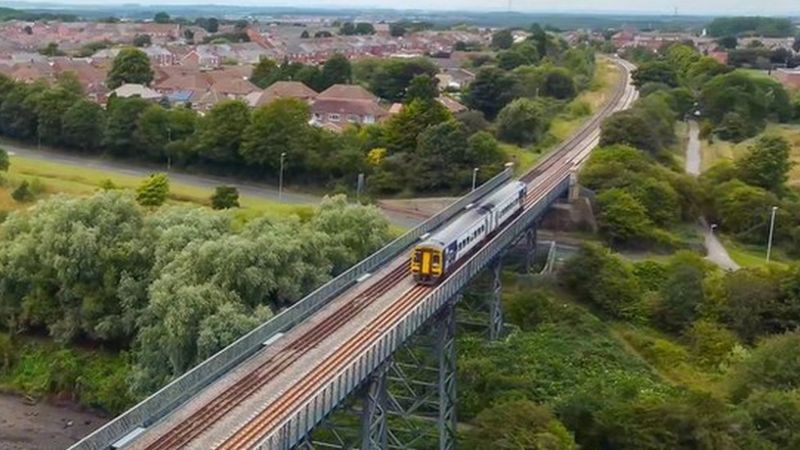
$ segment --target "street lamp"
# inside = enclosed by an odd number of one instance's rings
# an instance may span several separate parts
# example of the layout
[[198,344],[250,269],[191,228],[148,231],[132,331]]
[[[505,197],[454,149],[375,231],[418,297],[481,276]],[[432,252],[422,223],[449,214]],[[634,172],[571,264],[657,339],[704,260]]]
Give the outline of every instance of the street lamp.
[[282,199],[283,176],[284,166],[285,156],[286,158],[286,152],[282,152],[280,156],[280,161],[279,182],[279,187],[278,198],[280,202]]
[[776,212],[778,208],[776,205],[771,208],[771,215],[769,235],[768,245],[766,258],[766,262],[769,263],[770,261],[772,244],[774,228]]
[[477,176],[479,169],[477,167],[473,169],[472,184],[472,190],[473,192],[476,188]]

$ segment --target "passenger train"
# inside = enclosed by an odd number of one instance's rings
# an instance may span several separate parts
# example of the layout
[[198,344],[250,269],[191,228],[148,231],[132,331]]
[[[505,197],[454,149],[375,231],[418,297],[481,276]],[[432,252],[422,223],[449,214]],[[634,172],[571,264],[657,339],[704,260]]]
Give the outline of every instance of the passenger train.
[[443,228],[435,232],[413,249],[411,257],[411,273],[418,284],[436,285],[455,268],[460,260],[512,217],[523,209],[528,186],[524,182],[515,181],[507,184],[465,211],[461,216]]

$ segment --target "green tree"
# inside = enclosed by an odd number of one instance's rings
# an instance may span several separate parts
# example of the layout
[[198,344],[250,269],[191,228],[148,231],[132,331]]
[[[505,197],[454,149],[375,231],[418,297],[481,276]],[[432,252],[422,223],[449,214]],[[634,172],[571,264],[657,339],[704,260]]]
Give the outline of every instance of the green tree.
[[742,399],[759,390],[777,390],[790,391],[800,388],[800,333],[792,332],[766,338],[752,351],[751,356],[734,368],[731,391],[734,399]]
[[492,38],[491,44],[493,48],[498,49],[508,49],[512,47],[514,40],[511,30],[507,29],[503,29],[497,31],[493,33]]
[[538,142],[549,125],[549,119],[542,103],[536,100],[521,98],[513,101],[504,107],[499,113],[497,117],[498,136],[503,140],[520,145],[526,145]]
[[306,39],[310,38],[310,34],[309,34],[308,30],[303,30],[300,36],[301,39]]
[[426,128],[449,120],[452,116],[444,106],[434,101],[424,101],[417,99],[405,105],[401,112],[390,118],[384,126],[384,138],[386,146],[390,153],[411,152],[416,149],[418,137]]
[[166,200],[169,193],[169,180],[167,175],[163,173],[154,173],[142,181],[136,192],[136,201],[143,206],[152,207],[157,207],[162,205]]
[[136,126],[141,115],[151,104],[145,100],[138,97],[132,97],[130,98],[117,98],[111,99],[107,108],[107,123],[104,134],[102,143],[104,148],[112,154],[120,156],[128,156],[134,154],[135,150],[135,138]]
[[13,192],[12,190],[11,196],[16,202],[21,203],[29,202],[35,200],[35,196],[30,188],[30,184],[27,180],[23,180],[17,188]]
[[738,39],[734,36],[725,36],[720,38],[716,41],[719,46],[724,49],[735,49],[738,45]]
[[102,141],[105,129],[105,110],[94,102],[84,99],[79,99],[66,110],[62,118],[63,141],[66,145],[86,151],[96,150]]
[[750,123],[740,114],[736,112],[730,112],[725,114],[719,124],[714,130],[714,132],[720,139],[727,140],[737,143],[746,139],[754,133],[757,132],[758,125]]
[[713,209],[719,224],[725,230],[735,234],[741,239],[751,242],[762,242],[766,239],[766,235],[771,206],[778,205],[778,200],[774,194],[757,187],[747,185],[737,179],[717,186],[713,192]]
[[341,27],[339,31],[339,34],[348,36],[356,34],[356,29],[355,25],[351,22],[345,22]]
[[140,50],[135,48],[123,48],[113,61],[107,76],[106,84],[110,89],[114,89],[126,83],[148,85],[153,81],[154,75],[148,56]]
[[356,35],[368,35],[375,34],[374,26],[371,23],[361,22],[356,24],[354,31]]
[[280,80],[281,74],[280,68],[276,62],[268,58],[262,58],[253,69],[250,78],[251,82],[262,89],[267,87],[275,82]]
[[335,84],[350,84],[352,77],[352,68],[349,60],[343,55],[337,53],[330,57],[325,63],[322,68],[320,85],[318,87],[321,91]]
[[64,56],[66,54],[60,50],[58,44],[54,42],[50,42],[43,48],[39,49],[39,53],[45,56],[54,57],[60,56]]
[[10,162],[8,154],[6,150],[2,148],[0,148],[0,171],[5,172],[7,172],[10,166]]
[[154,15],[154,19],[153,19],[155,23],[163,24],[170,23],[171,21],[171,17],[165,12],[159,12]]
[[232,163],[240,160],[240,149],[244,133],[251,121],[250,109],[244,102],[231,100],[215,104],[200,122],[199,129],[198,147],[197,152],[201,157],[210,161],[225,163]]
[[510,50],[499,52],[497,56],[497,66],[502,69],[507,70],[512,70],[520,66],[525,65],[529,63],[528,59],[522,54],[519,52]]
[[576,88],[574,80],[568,71],[562,68],[555,68],[552,70],[548,71],[543,82],[541,91],[542,95],[552,97],[560,100],[571,99],[576,95]]
[[649,231],[652,226],[644,206],[624,189],[613,188],[605,191],[597,196],[600,212],[598,216],[598,225],[601,232],[611,244],[627,244],[649,236]]
[[500,69],[494,68],[484,68],[478,72],[475,79],[468,87],[465,97],[466,104],[471,108],[483,112],[486,117],[493,120],[501,110],[516,97],[517,83],[514,77]]
[[37,136],[44,142],[55,144],[59,144],[63,142],[63,130],[62,126],[64,113],[78,100],[78,95],[59,87],[44,90],[38,97],[36,101],[37,105],[36,107],[38,119]]
[[547,409],[527,400],[517,400],[501,404],[485,409],[472,421],[471,426],[465,434],[463,441],[464,448],[479,450],[487,449],[508,450],[531,449],[564,450],[573,450],[577,448],[571,433]]
[[147,47],[152,45],[152,37],[148,34],[137,34],[133,40],[133,45],[136,47]]
[[454,119],[450,119],[441,123],[430,126],[419,134],[417,148],[415,153],[416,161],[413,180],[414,187],[419,191],[432,191],[460,186],[466,179],[464,163],[466,162],[467,137],[466,130],[462,124]]
[[671,267],[669,275],[660,291],[660,300],[656,313],[658,322],[665,330],[682,333],[695,320],[699,307],[703,302],[703,283],[704,275],[703,271],[693,265],[680,265],[676,267]]
[[413,78],[418,75],[426,74],[434,78],[440,69],[427,58],[412,58],[410,59],[390,59],[386,60],[368,59],[356,62],[353,68],[353,74],[356,81],[368,84],[371,92],[381,98],[391,102],[398,102],[402,101]]
[[20,139],[31,139],[37,135],[38,124],[37,107],[39,97],[47,88],[44,83],[37,82],[32,84],[17,83],[13,84],[11,88],[4,96],[0,109],[0,129],[7,136]]
[[215,188],[215,192],[211,197],[212,209],[226,209],[239,207],[239,193],[237,188],[232,186],[219,186]]
[[747,153],[736,161],[736,167],[740,179],[749,184],[777,193],[781,192],[788,178],[788,173],[792,164],[789,159],[790,155],[790,149],[789,142],[781,136],[761,136],[754,144],[750,146]]
[[477,131],[468,138],[467,159],[473,166],[479,167],[482,171],[478,174],[486,178],[492,171],[488,170],[491,166],[496,165],[504,160],[505,156],[496,139],[489,133],[485,131]]
[[785,329],[778,320],[781,310],[779,306],[782,302],[778,278],[764,271],[757,269],[742,269],[726,275],[723,282],[724,300],[722,307],[722,314],[724,322],[744,340],[751,343],[758,337],[771,332],[779,332]]
[[438,90],[437,79],[425,74],[417,75],[412,79],[405,96],[405,101],[408,102],[418,99],[426,102],[433,101],[439,94]]
[[776,448],[800,448],[800,389],[790,391],[758,391],[749,396],[742,406],[752,418],[754,424],[762,438],[775,444]]
[[667,61],[653,61],[640,64],[638,68],[632,74],[632,78],[635,86],[640,87],[649,82],[656,82],[663,83],[671,87],[678,87],[678,82],[677,75],[674,68]]
[[170,139],[170,131],[169,112],[158,105],[151,105],[144,110],[140,115],[136,124],[136,129],[134,133],[134,140],[138,149],[142,151],[143,155],[148,158],[157,161],[163,160],[165,153],[165,148]]
[[292,98],[285,98],[276,100],[260,108],[253,113],[251,122],[245,130],[240,151],[242,158],[249,164],[271,169],[278,169],[281,153],[287,153],[292,163],[288,165],[290,171],[303,168],[314,130],[308,123],[308,118],[310,114],[308,104],[300,100]]

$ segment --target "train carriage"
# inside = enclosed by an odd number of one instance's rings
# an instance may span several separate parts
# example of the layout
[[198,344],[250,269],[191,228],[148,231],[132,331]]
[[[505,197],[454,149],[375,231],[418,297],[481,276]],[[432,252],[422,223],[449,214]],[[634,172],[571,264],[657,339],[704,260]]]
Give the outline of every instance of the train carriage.
[[437,284],[454,268],[462,257],[470,252],[489,235],[510,218],[522,210],[526,191],[526,184],[516,181],[507,184],[465,211],[456,219],[442,229],[437,231],[415,247],[412,252],[410,266],[415,281],[422,284]]

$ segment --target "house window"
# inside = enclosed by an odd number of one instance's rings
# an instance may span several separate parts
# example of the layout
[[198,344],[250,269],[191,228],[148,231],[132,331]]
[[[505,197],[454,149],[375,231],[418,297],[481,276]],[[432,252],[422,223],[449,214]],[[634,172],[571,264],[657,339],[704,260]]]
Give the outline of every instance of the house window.
[[328,120],[332,122],[339,122],[340,120],[340,115],[335,113],[332,113],[328,114]]
[[347,117],[348,122],[353,123],[358,123],[359,121],[359,116],[352,114],[348,114]]
[[314,113],[313,116],[314,120],[317,121],[322,121],[323,119],[323,114],[319,113]]
[[363,123],[367,124],[371,124],[375,123],[375,118],[374,116],[366,115],[367,116],[363,116]]

